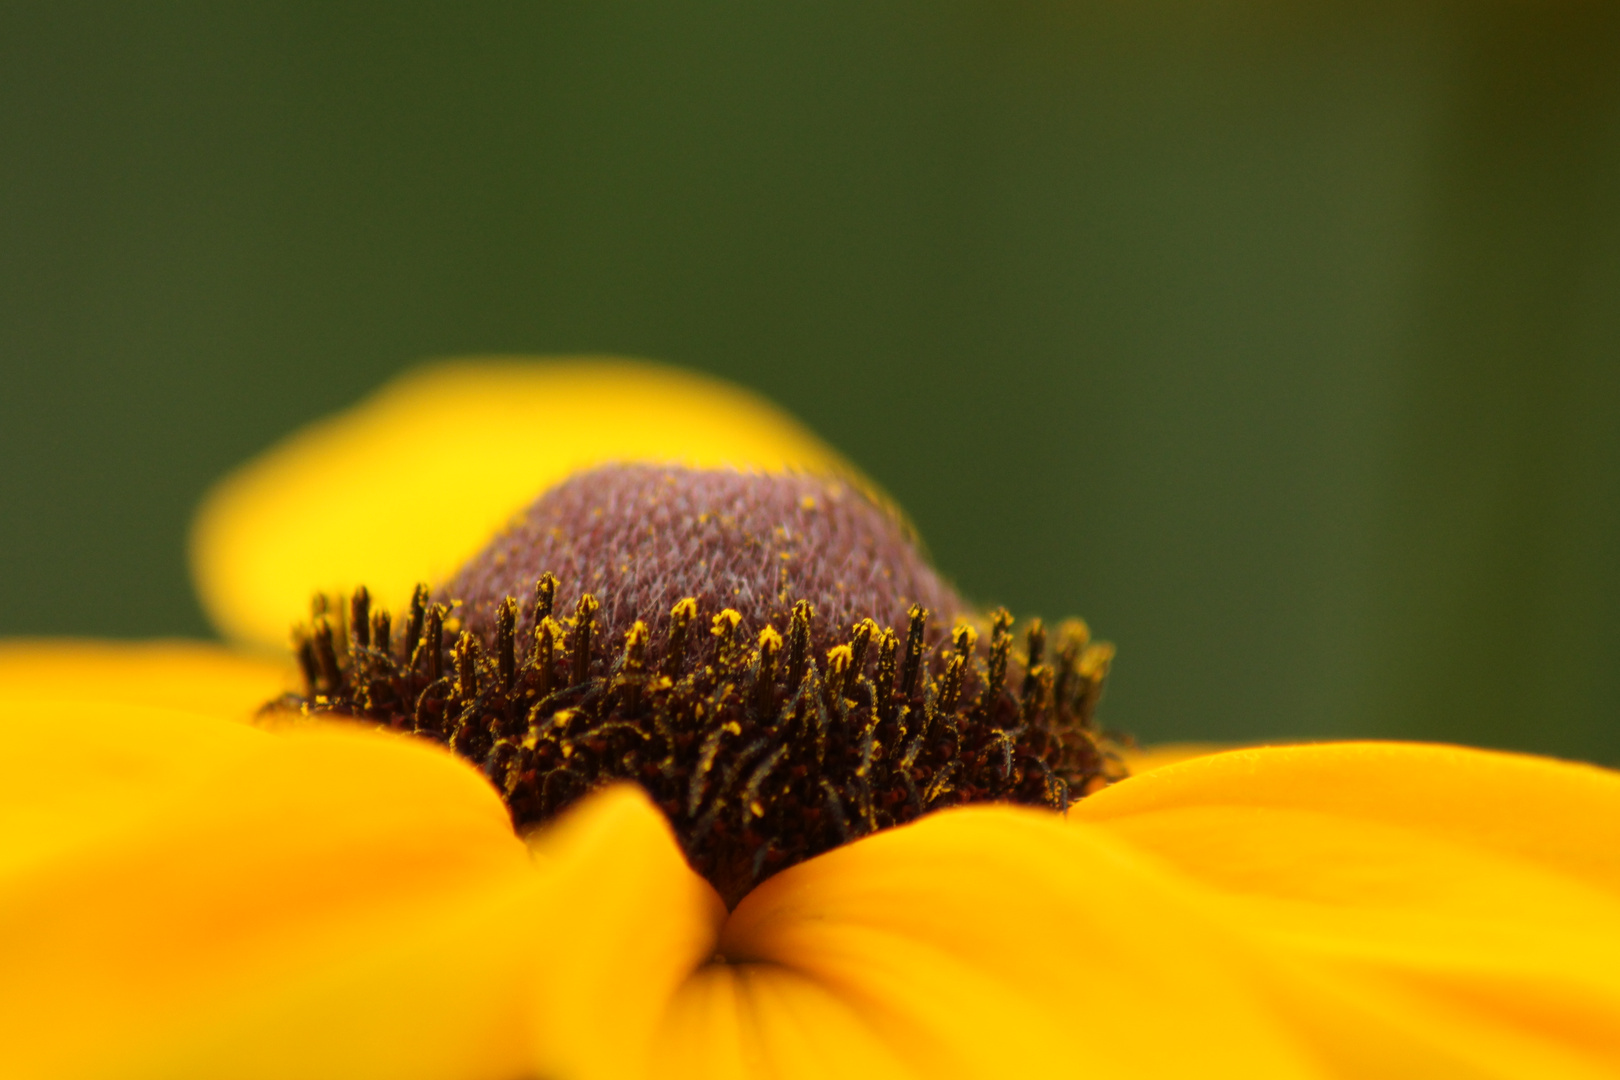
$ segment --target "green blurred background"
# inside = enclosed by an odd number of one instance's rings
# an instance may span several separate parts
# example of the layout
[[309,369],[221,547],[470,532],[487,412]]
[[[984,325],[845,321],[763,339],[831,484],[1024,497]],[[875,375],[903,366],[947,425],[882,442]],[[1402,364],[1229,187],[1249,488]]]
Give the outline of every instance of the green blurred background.
[[1122,648],[1104,717],[1149,739],[1417,736],[1620,761],[1620,8],[1613,4],[1125,0],[863,3],[531,5],[5,5],[0,23],[0,633],[206,635],[183,562],[188,513],[212,479],[303,422],[341,407],[423,357],[486,352],[607,352],[661,358],[746,383],[789,407],[866,467],[912,511],[941,566],[974,598],[1053,616],[1080,612]]

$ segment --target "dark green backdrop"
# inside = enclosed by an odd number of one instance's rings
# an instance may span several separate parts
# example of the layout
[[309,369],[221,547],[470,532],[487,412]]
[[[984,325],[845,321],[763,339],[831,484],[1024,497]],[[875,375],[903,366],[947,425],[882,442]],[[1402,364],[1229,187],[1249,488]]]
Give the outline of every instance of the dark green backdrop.
[[942,567],[976,598],[1052,615],[1082,612],[1123,650],[1104,715],[1150,738],[1383,735],[1448,739],[1620,760],[1620,12],[1612,3],[1342,4],[1290,0],[1116,0],[893,4],[347,5],[20,5],[0,14],[0,633],[206,634],[182,561],[187,515],[210,480],[305,420],[343,406],[418,358],[472,352],[614,352],[662,358],[743,381],[784,403],[859,461],[911,509]]

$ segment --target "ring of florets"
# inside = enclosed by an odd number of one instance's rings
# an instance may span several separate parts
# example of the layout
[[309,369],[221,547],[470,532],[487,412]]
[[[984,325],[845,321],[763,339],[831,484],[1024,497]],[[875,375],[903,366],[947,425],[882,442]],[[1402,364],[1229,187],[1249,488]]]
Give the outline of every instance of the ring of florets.
[[804,599],[783,607],[777,620],[752,628],[734,608],[704,612],[695,598],[681,599],[667,615],[662,641],[653,641],[648,618],[636,618],[620,640],[608,640],[599,627],[600,599],[583,592],[570,613],[555,610],[559,581],[544,573],[524,606],[509,595],[498,604],[488,637],[458,625],[453,609],[418,586],[401,627],[361,589],[340,603],[316,597],[314,619],[297,636],[296,649],[306,686],[271,707],[361,719],[433,740],[478,766],[501,794],[519,830],[545,822],[597,787],[617,780],[639,783],[666,814],[689,862],[732,905],[765,876],[843,843],[947,806],[998,800],[1058,809],[1125,774],[1093,716],[1113,652],[1076,620],[1060,625],[1052,649],[1040,620],[1030,621],[1015,653],[1012,617],[1000,609],[984,621],[960,620],[948,635],[930,634],[928,611],[913,605],[906,626],[885,627],[863,618],[822,655],[813,655],[815,607]]

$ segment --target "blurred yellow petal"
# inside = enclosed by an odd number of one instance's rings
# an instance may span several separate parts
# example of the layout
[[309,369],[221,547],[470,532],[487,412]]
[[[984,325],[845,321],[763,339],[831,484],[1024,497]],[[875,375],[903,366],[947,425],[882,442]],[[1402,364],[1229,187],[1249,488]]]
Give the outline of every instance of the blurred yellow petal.
[[1076,821],[1117,823],[1156,811],[1230,807],[1311,811],[1410,828],[1545,863],[1620,893],[1620,773],[1591,765],[1453,746],[1395,743],[1338,743],[1238,750],[1198,757],[1109,788],[1077,804],[1070,814]]
[[611,461],[643,461],[692,465],[849,471],[837,455],[784,413],[744,390],[707,378],[645,363],[622,361],[500,361],[456,362],[427,367],[401,377],[349,411],[310,426],[227,478],[208,496],[193,527],[191,561],[200,597],[216,625],[236,640],[277,647],[284,645],[290,624],[306,615],[312,591],[344,592],[365,583],[384,605],[399,610],[416,582],[444,580],[541,492],[573,471]]
[[[875,835],[786,870],[744,899],[721,936],[726,957],[780,967],[842,1004],[817,1044],[828,1077],[883,1060],[890,1064],[871,1075],[903,1075],[896,1061],[916,1075],[978,1077],[1072,1075],[1095,1077],[1308,1077],[1322,1074],[1252,983],[1240,941],[1204,915],[1174,874],[1100,827],[1077,827],[1050,813],[1001,807],[979,807],[943,812],[906,827]],[[712,1058],[776,1063],[794,1055],[781,1031],[793,1031],[764,989],[787,980],[767,967],[757,986],[735,976],[727,989],[743,1019],[732,1032],[713,1019],[720,1005],[707,1005]],[[770,1075],[763,1067],[740,1075]]]
[[1071,813],[1077,829],[1103,828],[1163,861],[1207,893],[1201,905],[1208,916],[1251,940],[1277,1015],[1288,1018],[1338,1074],[1380,1076],[1598,1077],[1620,1075],[1620,774],[1588,766],[1452,747],[1388,744],[1349,744],[1242,751],[1191,760],[1128,781],[1086,800]]
[[686,867],[659,813],[634,788],[616,788],[586,798],[536,839],[529,872],[495,875],[481,888],[433,907],[428,918],[382,920],[355,941],[347,938],[294,978],[246,993],[225,1018],[211,1016],[161,1060],[163,1077],[490,1077],[499,1080],[559,1076],[588,1080],[645,1076],[653,1029],[674,986],[712,951],[723,910],[710,888]]
[[931,1075],[905,1064],[861,1015],[857,1005],[796,970],[775,963],[716,963],[700,969],[680,987],[665,1017],[655,1057],[655,1076],[696,1080],[751,1080],[757,1076],[789,1080],[855,1077],[920,1077]]
[[[0,1075],[333,1075],[362,1076],[511,1076],[530,1053],[522,1007],[507,1000],[519,968],[500,978],[480,956],[464,964],[466,940],[445,942],[443,927],[489,928],[475,917],[491,897],[535,877],[494,791],[466,764],[414,740],[335,728],[277,737],[240,724],[175,711],[100,703],[7,703],[0,712],[0,957]],[[302,999],[358,957],[405,949],[415,960],[393,971],[394,983],[365,986],[312,1029],[270,1032],[252,1024],[270,1002]],[[245,1023],[260,1036],[249,1046],[234,1044],[230,1069],[205,1069],[208,1048]],[[402,1014],[457,1019],[455,1024],[400,1025]],[[384,1045],[408,1033],[410,1046]]]
[[168,708],[226,718],[245,719],[290,687],[294,675],[290,661],[244,655],[215,644],[184,641],[123,642],[62,639],[0,639],[0,701],[79,700]]
[[111,1068],[99,1064],[92,1074],[184,1080],[283,1080],[288,1077],[339,1080],[509,1080],[534,1076],[537,1056],[532,1006],[543,971],[535,964],[540,929],[529,922],[545,896],[545,883],[532,874],[511,874],[462,891],[381,910],[325,941],[289,953],[284,970],[222,984],[222,1000],[206,1002],[144,1046],[139,1041],[120,1049]]
[[536,838],[534,848],[540,867],[550,875],[549,906],[538,917],[545,943],[540,962],[547,974],[539,1014],[542,1075],[593,1078],[645,1076],[654,1050],[653,1035],[673,992],[698,964],[712,955],[725,910],[714,890],[688,867],[664,818],[639,788],[623,784],[596,794]]

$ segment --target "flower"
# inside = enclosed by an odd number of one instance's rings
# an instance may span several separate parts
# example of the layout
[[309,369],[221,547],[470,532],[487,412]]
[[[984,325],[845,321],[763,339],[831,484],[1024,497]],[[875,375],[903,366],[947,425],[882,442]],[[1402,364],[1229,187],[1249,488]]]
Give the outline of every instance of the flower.
[[792,422],[741,393],[657,368],[513,364],[433,368],[301,436],[226,482],[199,520],[194,554],[204,603],[244,651],[183,644],[12,643],[0,658],[0,1075],[24,1077],[374,1077],[895,1076],[1591,1077],[1620,1075],[1620,775],[1590,766],[1457,747],[1367,743],[1243,750],[1199,756],[1144,772],[1081,800],[1065,814],[991,804],[948,809],[833,849],[770,876],[730,911],[685,862],[665,817],[632,785],[602,789],[525,843],[484,775],[434,743],[333,722],[271,730],[242,721],[290,682],[287,662],[244,650],[277,644],[312,588],[346,590],[364,581],[397,610],[417,578],[448,575],[538,486],[615,457],[854,473]]

